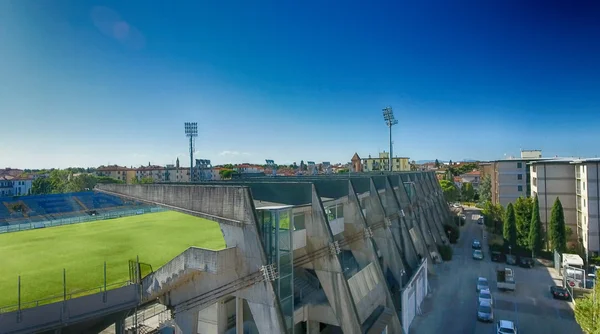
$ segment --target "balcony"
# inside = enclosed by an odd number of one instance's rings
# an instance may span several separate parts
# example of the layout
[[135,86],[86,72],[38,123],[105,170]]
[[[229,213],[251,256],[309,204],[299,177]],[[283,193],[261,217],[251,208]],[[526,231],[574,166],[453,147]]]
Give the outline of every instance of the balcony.
[[576,179],[581,179],[581,173],[578,165],[576,168]]
[[581,186],[580,188],[579,184],[577,184],[576,189],[576,194],[580,196],[581,194]]

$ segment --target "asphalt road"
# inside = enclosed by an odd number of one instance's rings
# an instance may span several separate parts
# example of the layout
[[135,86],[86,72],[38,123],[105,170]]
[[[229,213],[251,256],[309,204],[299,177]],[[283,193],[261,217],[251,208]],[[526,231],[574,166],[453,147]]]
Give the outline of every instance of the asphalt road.
[[[455,246],[453,260],[436,267],[436,276],[430,276],[430,293],[421,308],[422,314],[416,317],[411,326],[410,333],[446,333],[455,334],[495,333],[494,323],[482,323],[477,321],[476,316],[477,302],[476,281],[479,276],[486,277],[490,283],[494,304],[495,320],[510,320],[516,322],[519,333],[537,333],[578,334],[582,332],[573,315],[572,306],[569,302],[553,299],[548,291],[550,286],[560,282],[559,276],[553,277],[553,269],[542,267],[526,269],[515,266],[509,266],[514,270],[517,287],[515,292],[501,292],[496,289],[496,267],[507,265],[491,262],[483,227],[475,223],[478,211],[469,210],[465,212],[467,219],[465,226],[461,228],[461,237]],[[471,244],[474,238],[482,241],[485,259],[481,261],[472,259],[472,251]]]

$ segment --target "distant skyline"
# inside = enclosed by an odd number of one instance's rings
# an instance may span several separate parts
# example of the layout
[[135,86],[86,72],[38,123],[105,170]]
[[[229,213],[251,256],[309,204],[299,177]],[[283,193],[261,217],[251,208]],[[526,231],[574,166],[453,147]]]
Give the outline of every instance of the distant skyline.
[[260,2],[234,1],[230,3],[178,1],[176,6],[167,2],[125,1],[56,1],[0,1],[0,163],[0,168],[60,168],[74,166],[171,164],[179,157],[182,165],[190,164],[183,122],[198,121],[197,158],[209,159],[215,164],[247,162],[263,164],[266,158],[282,164],[304,161],[348,162],[356,151],[362,158],[388,149],[388,133],[380,110],[391,104],[399,123],[394,129],[394,154],[417,160],[491,160],[519,154],[519,149],[541,149],[544,156],[598,156],[600,93],[600,4],[595,2],[465,1],[403,1],[364,3],[342,1]]

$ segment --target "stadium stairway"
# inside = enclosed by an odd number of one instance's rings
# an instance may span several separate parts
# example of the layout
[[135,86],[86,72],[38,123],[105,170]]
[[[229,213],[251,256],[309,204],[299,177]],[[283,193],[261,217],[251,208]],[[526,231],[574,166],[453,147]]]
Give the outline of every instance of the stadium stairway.
[[74,196],[73,195],[73,200],[82,207],[85,211],[90,210],[87,207],[78,197]]

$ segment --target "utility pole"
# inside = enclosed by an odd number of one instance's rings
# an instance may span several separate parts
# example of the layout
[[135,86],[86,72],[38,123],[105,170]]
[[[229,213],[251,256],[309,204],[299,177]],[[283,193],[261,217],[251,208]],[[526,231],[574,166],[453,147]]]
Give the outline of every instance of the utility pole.
[[389,167],[389,171],[392,172],[393,170],[393,151],[392,130],[392,126],[398,124],[398,120],[394,117],[393,111],[391,106],[388,106],[382,110],[383,112],[383,116],[387,126],[389,127],[389,147],[390,145],[389,153],[389,157],[388,161]]

